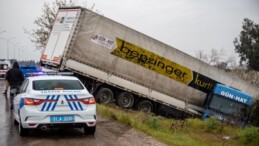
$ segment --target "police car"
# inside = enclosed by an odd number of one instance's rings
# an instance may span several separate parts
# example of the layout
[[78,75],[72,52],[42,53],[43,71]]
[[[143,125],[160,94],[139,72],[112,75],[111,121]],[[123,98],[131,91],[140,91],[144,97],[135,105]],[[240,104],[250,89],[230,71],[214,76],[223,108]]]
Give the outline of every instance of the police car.
[[13,103],[14,104],[13,109],[14,124],[19,126],[19,134],[23,136],[27,135],[30,129],[36,129],[46,130],[50,128],[64,128],[68,127],[77,128],[83,128],[86,135],[94,135],[96,128],[96,106],[94,97],[90,94],[81,82],[76,77],[68,76],[38,76],[34,77],[28,77],[23,83],[18,94],[15,97]]

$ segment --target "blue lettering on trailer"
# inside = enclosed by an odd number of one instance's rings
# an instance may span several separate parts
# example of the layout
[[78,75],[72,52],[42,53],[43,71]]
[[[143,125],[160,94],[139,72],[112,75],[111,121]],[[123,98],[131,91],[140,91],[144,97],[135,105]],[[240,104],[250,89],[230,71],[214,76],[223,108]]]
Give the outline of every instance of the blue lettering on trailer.
[[217,94],[230,99],[233,100],[243,103],[247,105],[251,105],[252,103],[252,96],[251,96],[246,93],[241,91],[224,85],[218,84],[216,84],[214,90],[214,94]]

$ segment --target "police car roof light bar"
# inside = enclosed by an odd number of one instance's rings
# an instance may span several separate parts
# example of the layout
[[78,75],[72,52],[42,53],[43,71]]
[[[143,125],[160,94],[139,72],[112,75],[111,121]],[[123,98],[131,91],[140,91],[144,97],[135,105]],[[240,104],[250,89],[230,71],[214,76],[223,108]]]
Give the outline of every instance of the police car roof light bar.
[[39,76],[50,75],[54,75],[69,76],[73,76],[73,72],[58,72],[52,71],[50,72],[38,72],[28,73],[28,76]]
[[56,72],[52,71],[54,72],[42,72],[45,73],[48,75],[58,75],[71,76],[73,75],[73,72]]

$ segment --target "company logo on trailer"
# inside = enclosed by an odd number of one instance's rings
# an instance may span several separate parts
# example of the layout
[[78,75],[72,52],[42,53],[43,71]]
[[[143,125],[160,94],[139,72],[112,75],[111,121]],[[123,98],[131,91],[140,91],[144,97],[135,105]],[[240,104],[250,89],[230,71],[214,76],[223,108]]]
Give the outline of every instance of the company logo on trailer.
[[110,49],[112,49],[114,43],[113,40],[101,35],[97,34],[93,34],[91,37],[91,41],[97,44],[107,48]]
[[217,82],[207,77],[181,65],[168,59],[158,55],[150,51],[140,47],[136,45],[118,38],[116,38],[117,46],[111,53],[112,54],[124,59],[141,66],[158,73],[168,77],[182,83],[187,85],[204,92],[208,93],[212,90],[213,86],[213,85]]
[[185,84],[189,84],[193,79],[192,71],[191,70],[172,61],[147,50],[118,38],[116,38],[117,43],[117,47],[116,49],[112,51],[112,54],[134,63],[151,70],[160,74],[164,75],[177,81]]
[[238,96],[236,96],[230,93],[225,91],[221,91],[220,94],[231,99],[244,103],[248,102],[247,101],[247,99],[242,98]]

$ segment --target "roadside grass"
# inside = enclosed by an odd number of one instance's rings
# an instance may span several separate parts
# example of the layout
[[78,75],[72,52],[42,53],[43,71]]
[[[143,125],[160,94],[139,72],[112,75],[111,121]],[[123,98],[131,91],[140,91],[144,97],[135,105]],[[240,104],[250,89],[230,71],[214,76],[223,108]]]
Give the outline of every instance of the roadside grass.
[[249,146],[259,146],[259,128],[253,127],[241,128],[233,126],[223,124],[217,121],[213,118],[208,119],[210,120],[203,121],[199,119],[194,119],[192,118],[184,120],[176,120],[154,115],[154,114],[130,110],[123,110],[118,107],[113,105],[109,105],[97,104],[97,113],[103,116],[108,118],[113,119],[123,124],[128,125],[145,133],[168,145],[177,146],[233,146],[231,145],[240,146],[244,145]]

